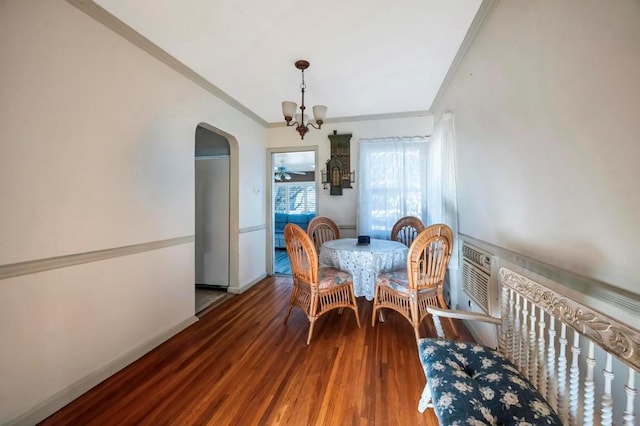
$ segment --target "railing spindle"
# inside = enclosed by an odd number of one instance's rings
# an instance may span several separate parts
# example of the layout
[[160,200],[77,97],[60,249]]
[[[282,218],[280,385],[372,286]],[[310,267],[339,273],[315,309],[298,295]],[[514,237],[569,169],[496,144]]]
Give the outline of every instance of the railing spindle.
[[544,395],[552,407],[557,410],[557,390],[556,386],[557,382],[556,377],[556,367],[555,363],[556,359],[555,346],[556,338],[555,321],[555,317],[550,316],[548,332],[548,342],[547,365],[548,380],[547,387],[544,391]]
[[584,385],[584,426],[592,426],[594,423],[595,393],[594,372],[594,368],[596,363],[594,355],[594,343],[589,339],[588,346],[588,354],[586,359],[587,369]]
[[529,300],[523,297],[522,302],[522,309],[521,328],[519,332],[520,336],[519,342],[520,352],[520,362],[519,370],[527,376],[529,372],[528,367],[529,356],[528,345],[529,336],[528,333],[528,308]]
[[505,332],[506,342],[506,353],[508,358],[515,364],[514,348],[513,338],[514,340],[514,327],[515,305],[515,293],[512,289],[508,289],[509,299],[509,307],[507,319],[507,324]]
[[538,325],[539,326],[538,339],[538,382],[536,386],[539,389],[547,389],[547,372],[545,358],[546,351],[545,344],[546,344],[545,337],[545,330],[546,326],[545,319],[545,314],[544,310],[541,306],[538,313],[540,313]]
[[612,356],[610,353],[606,353],[605,369],[603,370],[604,382],[604,389],[601,400],[601,414],[602,420],[601,424],[604,426],[611,426],[613,422],[613,407],[612,386],[612,382],[614,378],[614,374],[612,370]]
[[635,370],[629,366],[627,382],[625,386],[626,400],[626,407],[623,418],[624,422],[624,426],[634,426],[636,417],[634,411],[634,402],[638,392],[635,386]]
[[520,302],[521,298],[520,294],[516,294],[515,303],[515,307],[513,339],[512,338],[513,346],[513,361],[520,371],[522,366],[522,361],[520,357],[520,351],[521,339],[519,335],[521,328],[520,322],[521,308]]
[[538,366],[539,360],[537,359],[536,346],[536,307],[531,301],[531,307],[529,317],[530,324],[529,325],[529,341],[527,345],[529,349],[528,356],[528,361],[529,371],[528,369],[529,380],[537,387]]
[[578,425],[580,419],[578,418],[579,402],[579,359],[581,351],[579,346],[580,334],[574,330],[573,334],[574,338],[572,348],[571,346],[572,357],[570,371],[570,379],[569,424],[572,425]]
[[503,316],[500,328],[499,329],[499,340],[498,345],[499,351],[508,356],[507,343],[508,338],[509,316],[509,296],[512,292],[505,286],[501,286],[501,311]]
[[567,366],[566,349],[568,340],[567,339],[567,329],[566,324],[561,323],[561,332],[559,341],[560,345],[559,349],[557,381],[558,399],[558,413],[563,421],[563,422],[567,423],[568,414],[567,410],[568,410],[566,389],[567,377]]

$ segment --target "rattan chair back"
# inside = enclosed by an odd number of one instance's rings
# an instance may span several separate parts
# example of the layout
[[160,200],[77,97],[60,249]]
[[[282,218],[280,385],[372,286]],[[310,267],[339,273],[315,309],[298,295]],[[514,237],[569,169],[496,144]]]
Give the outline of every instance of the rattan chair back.
[[[452,252],[452,239],[448,237],[448,232],[438,232],[435,236],[432,229],[424,229],[416,238],[409,249],[407,261],[407,266],[409,285],[409,289],[414,289],[421,290],[434,287],[438,288],[438,297],[442,297],[443,293],[442,288],[444,282],[445,276]],[[447,307],[442,298],[441,303],[436,304],[440,307]],[[445,225],[438,225],[444,227],[441,229],[450,229]]]
[[285,243],[291,266],[292,276],[294,282],[303,283],[311,287],[317,286],[318,256],[314,245],[309,236],[298,226],[294,224],[286,224],[284,231],[284,235]]
[[409,247],[416,237],[426,228],[422,220],[414,216],[405,216],[398,220],[394,225],[391,232],[391,240],[400,242]]
[[340,232],[337,223],[330,218],[325,216],[315,216],[309,223],[307,229],[307,234],[309,235],[313,242],[317,252],[319,253],[321,247],[324,242],[341,238],[340,237]]

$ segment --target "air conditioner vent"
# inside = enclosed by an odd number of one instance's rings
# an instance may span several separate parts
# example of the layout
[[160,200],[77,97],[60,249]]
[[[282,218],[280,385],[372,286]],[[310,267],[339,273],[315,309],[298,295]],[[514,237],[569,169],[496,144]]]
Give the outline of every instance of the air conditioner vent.
[[463,254],[463,258],[478,267],[484,271],[488,274],[490,273],[491,263],[491,256],[487,253],[465,243],[462,248]]
[[465,242],[462,246],[462,286],[464,291],[485,313],[492,314],[493,311],[497,304],[497,283],[492,276],[492,255],[484,251]]
[[489,299],[488,291],[489,279],[489,275],[469,262],[463,260],[463,276],[464,290],[483,310],[488,311]]

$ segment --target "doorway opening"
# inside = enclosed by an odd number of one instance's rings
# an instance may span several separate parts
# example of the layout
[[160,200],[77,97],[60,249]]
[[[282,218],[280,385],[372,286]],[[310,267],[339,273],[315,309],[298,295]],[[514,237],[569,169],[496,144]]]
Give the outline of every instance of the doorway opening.
[[195,144],[195,288],[195,314],[200,313],[225,296],[229,285],[230,253],[230,143],[226,137],[200,125],[196,127]]
[[294,223],[306,231],[308,223],[317,214],[316,151],[315,147],[305,150],[286,151],[272,150],[271,155],[272,182],[271,201],[273,216],[273,233],[272,237],[273,245],[273,274],[278,275],[291,275],[291,270],[284,239],[284,227],[289,223]]

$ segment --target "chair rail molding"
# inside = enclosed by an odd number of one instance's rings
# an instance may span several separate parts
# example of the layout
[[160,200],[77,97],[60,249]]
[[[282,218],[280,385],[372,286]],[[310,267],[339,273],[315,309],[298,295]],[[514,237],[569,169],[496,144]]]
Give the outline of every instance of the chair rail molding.
[[258,225],[241,228],[239,230],[239,234],[248,233],[266,229],[268,225],[264,224],[260,224],[262,225]]
[[0,280],[61,268],[88,263],[146,252],[172,246],[192,243],[196,240],[194,235],[188,235],[174,238],[143,243],[119,247],[60,256],[40,259],[10,264],[0,265]]

